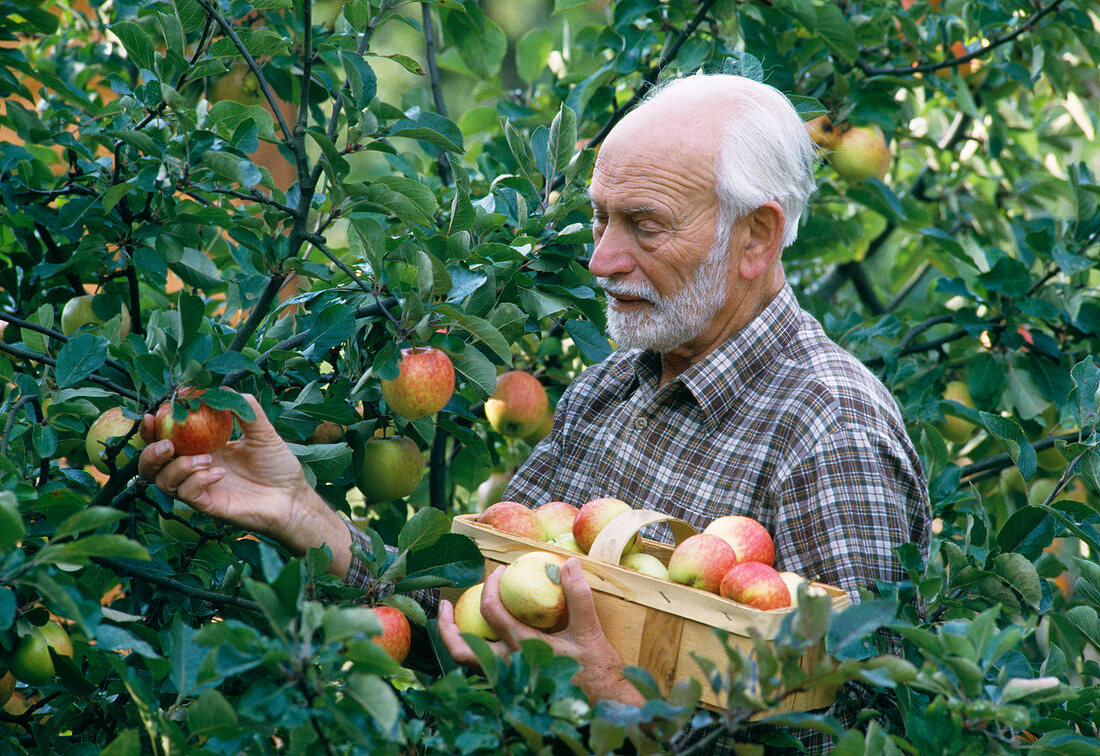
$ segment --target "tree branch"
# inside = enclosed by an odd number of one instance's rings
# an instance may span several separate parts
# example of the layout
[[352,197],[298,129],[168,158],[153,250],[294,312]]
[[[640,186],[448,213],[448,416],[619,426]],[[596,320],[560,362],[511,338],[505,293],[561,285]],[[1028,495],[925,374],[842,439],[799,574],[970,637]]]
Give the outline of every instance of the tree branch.
[[[45,355],[0,342],[0,351],[7,353],[20,358],[37,362],[56,368],[56,360]],[[93,374],[89,376],[86,380],[90,381],[132,400],[140,402],[141,397],[129,389],[120,386],[104,378]]]
[[[447,111],[440,84],[440,80],[435,51],[434,27],[430,3],[422,3],[422,26],[424,31],[426,58],[430,81],[431,89],[437,113],[446,117]],[[453,181],[452,169],[446,151],[437,146],[436,150],[438,174],[443,185],[450,186]]]
[[870,76],[877,76],[910,75],[931,72],[960,65],[980,57],[986,53],[1015,39],[1030,29],[1043,17],[1057,9],[1064,0],[1053,0],[1050,4],[1040,9],[1025,22],[1011,32],[993,38],[984,45],[964,55],[939,62],[906,67],[895,67],[875,68],[861,59],[857,59],[856,66]]
[[258,604],[250,600],[222,594],[188,585],[177,580],[137,569],[122,560],[110,557],[92,557],[91,562],[122,575],[145,582],[221,607],[231,607],[259,613],[260,609]]

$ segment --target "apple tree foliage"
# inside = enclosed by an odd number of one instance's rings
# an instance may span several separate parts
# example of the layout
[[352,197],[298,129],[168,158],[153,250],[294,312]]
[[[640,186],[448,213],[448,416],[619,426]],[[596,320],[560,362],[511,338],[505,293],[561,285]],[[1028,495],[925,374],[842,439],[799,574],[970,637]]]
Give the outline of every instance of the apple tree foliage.
[[[820,728],[838,738],[840,752],[1100,753],[1100,459],[1096,433],[1100,313],[1097,204],[1100,20],[1091,0],[965,0],[841,3],[622,0],[616,3],[530,2],[519,25],[504,3],[279,0],[65,1],[0,0],[0,428],[0,669],[22,636],[56,616],[75,639],[74,657],[55,656],[56,677],[41,686],[20,685],[0,716],[0,751],[40,753],[380,753],[615,752],[625,746],[688,753],[801,688],[852,680],[839,704],[858,715],[853,730],[824,714],[766,715],[767,722]],[[476,582],[482,566],[472,541],[449,534],[449,515],[472,510],[476,486],[494,470],[514,468],[530,446],[494,434],[480,409],[502,370],[535,372],[554,399],[579,371],[609,354],[600,296],[584,266],[592,245],[584,184],[606,131],[658,80],[699,70],[737,72],[783,89],[807,119],[828,112],[834,123],[876,124],[887,134],[892,163],[886,178],[847,183],[825,161],[797,244],[785,253],[785,270],[803,304],[896,395],[926,469],[938,529],[927,560],[911,546],[898,551],[911,579],[879,588],[838,617],[809,597],[772,646],[703,662],[709,683],[730,691],[731,707],[716,714],[696,709],[698,689],[686,684],[663,695],[645,671],[629,670],[648,706],[590,705],[570,682],[576,664],[533,642],[505,661],[478,644],[484,675],[453,669],[411,591]],[[83,445],[88,426],[110,407],[150,413],[182,383],[254,393],[328,502],[372,529],[368,562],[381,587],[367,595],[327,575],[324,549],[299,556],[191,512],[134,479],[135,462],[93,475]],[[394,376],[400,347],[427,344],[446,350],[458,370],[458,391],[439,415],[410,422],[388,415],[377,379]],[[364,440],[378,432],[410,435],[424,452],[429,472],[408,501],[365,505],[353,489]],[[423,629],[404,667],[380,652],[361,604],[393,603]],[[95,321],[66,337],[59,329],[64,303],[94,291]],[[233,391],[210,391],[210,401],[247,417],[250,409]],[[335,442],[307,443],[322,420],[344,427]],[[827,655],[818,665],[799,665],[805,651],[823,640]]]

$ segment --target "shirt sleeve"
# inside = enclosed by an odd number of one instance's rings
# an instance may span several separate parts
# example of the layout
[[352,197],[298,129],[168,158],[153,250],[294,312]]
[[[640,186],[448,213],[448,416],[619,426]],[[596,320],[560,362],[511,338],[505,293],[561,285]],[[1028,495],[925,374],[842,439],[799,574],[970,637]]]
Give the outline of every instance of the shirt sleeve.
[[[378,584],[368,568],[356,554],[356,548],[368,554],[372,552],[372,545],[368,536],[356,527],[348,520],[347,524],[352,540],[352,551],[348,570],[345,577],[345,582],[368,592],[375,591],[377,595],[384,595],[390,592],[391,587],[387,585],[382,590],[378,590]],[[428,616],[434,616],[438,610],[439,594],[438,589],[422,589],[414,591],[410,594],[415,600],[423,606]],[[397,549],[386,544],[385,549],[391,554],[395,554]]]
[[930,535],[930,507],[921,472],[915,470],[898,441],[860,429],[843,428],[829,432],[778,482],[775,533],[776,567],[841,587],[856,601],[859,587],[873,587],[876,581],[900,581],[908,577],[892,550],[904,543],[914,543],[926,554]]

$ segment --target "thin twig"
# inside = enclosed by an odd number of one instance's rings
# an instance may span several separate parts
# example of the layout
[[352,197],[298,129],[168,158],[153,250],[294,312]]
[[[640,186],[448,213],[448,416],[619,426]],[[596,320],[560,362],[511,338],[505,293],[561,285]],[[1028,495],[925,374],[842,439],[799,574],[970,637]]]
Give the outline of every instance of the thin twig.
[[[422,3],[422,26],[424,31],[426,58],[430,81],[431,89],[437,113],[446,117],[447,111],[441,87],[435,52],[434,28],[430,3]],[[452,171],[447,153],[442,148],[436,147],[438,174],[443,185],[450,186],[453,180]]]
[[[56,360],[45,355],[0,342],[0,351],[4,352],[23,359],[30,360],[56,368]],[[99,376],[92,374],[85,379],[140,403],[141,398],[134,392]]]

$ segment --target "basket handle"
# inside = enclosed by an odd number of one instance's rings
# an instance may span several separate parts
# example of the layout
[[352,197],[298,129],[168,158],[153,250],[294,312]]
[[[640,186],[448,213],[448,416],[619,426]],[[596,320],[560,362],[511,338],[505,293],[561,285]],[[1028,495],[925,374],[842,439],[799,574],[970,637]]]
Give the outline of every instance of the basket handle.
[[697,533],[696,529],[685,521],[670,515],[651,510],[637,509],[621,513],[608,522],[595,539],[589,551],[589,556],[597,560],[612,564],[619,565],[624,550],[638,532],[647,525],[662,522],[668,523],[676,544]]

